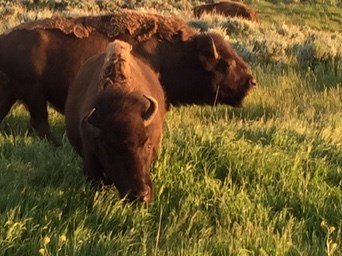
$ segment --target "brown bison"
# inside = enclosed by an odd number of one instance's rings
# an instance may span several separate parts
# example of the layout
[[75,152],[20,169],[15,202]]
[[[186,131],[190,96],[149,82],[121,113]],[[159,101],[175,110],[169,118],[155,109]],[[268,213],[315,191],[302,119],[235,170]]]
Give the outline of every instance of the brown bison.
[[103,180],[107,183],[116,185],[122,198],[127,195],[128,200],[150,201],[153,196],[151,179],[149,173],[150,165],[156,157],[162,134],[163,119],[165,112],[165,101],[162,87],[159,82],[157,73],[145,63],[131,54],[131,46],[127,43],[116,39],[114,42],[109,44],[105,53],[94,56],[82,65],[73,85],[70,89],[65,108],[67,135],[74,148],[83,158],[84,172],[88,180],[93,181]]
[[129,42],[133,47],[133,52],[151,65],[153,69],[160,73],[160,81],[166,94],[168,103],[173,104],[185,104],[189,103],[204,104],[224,103],[234,106],[240,106],[248,91],[257,84],[247,65],[220,35],[213,33],[200,33],[193,30],[183,21],[177,18],[158,15],[141,13],[134,11],[120,11],[110,15],[73,18],[57,17],[22,24],[3,34],[0,38],[0,72],[4,78],[0,81],[0,122],[5,117],[16,100],[22,101],[27,107],[31,116],[31,123],[41,137],[50,137],[46,106],[48,101],[58,110],[63,113],[68,90],[74,78],[82,63],[95,54],[104,52],[109,42],[118,39]]
[[194,7],[193,12],[195,17],[199,18],[205,13],[211,13],[216,14],[223,15],[227,17],[238,17],[243,18],[249,20],[253,22],[259,22],[256,11],[252,8],[242,3],[234,1],[227,1],[229,0],[211,4],[206,4]]

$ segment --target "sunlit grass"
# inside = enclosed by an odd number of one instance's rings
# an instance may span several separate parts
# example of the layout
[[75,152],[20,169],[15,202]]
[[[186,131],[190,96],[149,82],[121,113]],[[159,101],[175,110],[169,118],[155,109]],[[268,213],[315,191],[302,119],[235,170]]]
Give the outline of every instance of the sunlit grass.
[[[24,108],[17,106],[0,126],[3,132],[0,137],[0,188],[0,222],[1,228],[0,255],[112,255],[114,250],[116,255],[237,255],[243,254],[292,255],[337,255],[341,251],[342,185],[342,147],[341,112],[342,92],[339,83],[322,90],[317,79],[305,80],[302,76],[314,76],[314,74],[299,72],[294,69],[282,72],[260,66],[253,69],[260,78],[260,86],[247,97],[244,108],[236,109],[220,105],[214,108],[194,106],[172,107],[167,114],[162,148],[152,173],[155,190],[155,201],[148,205],[125,205],[121,202],[115,189],[109,187],[96,192],[90,189],[82,174],[81,160],[72,149],[65,136],[63,118],[50,109],[53,131],[63,145],[56,147],[26,131],[28,118]],[[14,130],[5,130],[9,123],[14,126],[17,119],[20,125]]]

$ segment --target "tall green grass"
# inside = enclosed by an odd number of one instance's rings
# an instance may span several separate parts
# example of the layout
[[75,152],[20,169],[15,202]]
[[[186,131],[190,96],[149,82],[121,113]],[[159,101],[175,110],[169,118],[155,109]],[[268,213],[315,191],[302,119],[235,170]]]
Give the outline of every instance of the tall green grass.
[[342,183],[342,89],[340,81],[323,89],[316,74],[296,70],[280,71],[271,67],[256,66],[253,71],[259,78],[259,87],[249,95],[242,110],[219,105],[213,108],[194,106],[172,107],[167,114],[161,151],[152,171],[153,181],[155,185],[155,201],[148,205],[126,205],[121,202],[115,189],[110,186],[96,192],[91,190],[83,178],[80,159],[73,151],[64,134],[63,117],[50,110],[54,132],[63,144],[57,148],[27,132],[26,113],[22,107],[16,107],[1,125],[0,171],[0,255],[335,255],[341,255]]
[[340,64],[318,62],[312,67],[297,65],[281,65],[276,62],[265,62],[261,59],[253,61],[252,69],[258,81],[258,87],[247,97],[243,108],[233,108],[226,106],[192,106],[172,107],[166,116],[163,140],[158,159],[152,170],[155,200],[148,205],[134,204],[125,204],[121,201],[115,188],[107,187],[97,191],[91,190],[82,173],[82,161],[69,144],[65,134],[64,117],[50,108],[50,121],[53,133],[62,144],[58,148],[36,137],[28,125],[28,116],[23,106],[16,105],[0,126],[0,255],[167,255],[342,255],[342,68]]

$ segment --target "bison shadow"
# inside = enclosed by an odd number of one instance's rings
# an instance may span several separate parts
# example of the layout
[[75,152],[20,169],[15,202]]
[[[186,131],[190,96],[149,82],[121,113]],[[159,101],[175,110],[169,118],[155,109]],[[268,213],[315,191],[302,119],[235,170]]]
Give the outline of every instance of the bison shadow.
[[[71,182],[78,181],[84,178],[80,166],[80,159],[73,150],[67,140],[65,134],[63,137],[62,143],[60,147],[56,147],[46,140],[42,140],[37,137],[28,135],[27,132],[5,134],[1,142],[0,153],[3,161],[8,163],[6,167],[13,171],[13,174],[18,175],[20,179],[24,177],[28,186],[43,186],[58,187],[62,181],[68,184]],[[75,170],[78,178],[75,180]]]
[[[11,137],[15,138],[26,137],[28,136],[38,140],[39,138],[34,130],[30,124],[30,117],[22,105],[16,103],[12,108],[11,112],[6,116],[0,124],[0,134],[6,137]],[[60,146],[62,142],[64,134],[65,128],[64,117],[56,111],[51,107],[48,108],[50,118],[53,115],[58,115],[53,122],[51,129],[54,136],[55,142],[54,146]]]
[[262,119],[267,120],[273,118],[277,116],[277,112],[273,108],[261,105],[255,105],[249,104],[241,108],[234,108],[223,105],[218,105],[212,108],[208,106],[203,108],[202,110],[195,111],[195,116],[200,119],[202,123],[212,123],[223,120],[229,122],[234,119],[240,119],[243,121],[257,121]]

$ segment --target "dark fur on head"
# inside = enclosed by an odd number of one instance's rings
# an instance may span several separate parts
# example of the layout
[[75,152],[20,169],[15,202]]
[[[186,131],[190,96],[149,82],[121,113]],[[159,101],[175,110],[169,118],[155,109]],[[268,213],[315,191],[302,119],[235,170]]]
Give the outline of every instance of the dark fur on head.
[[145,129],[142,116],[148,106],[147,100],[143,96],[141,93],[124,91],[119,88],[110,88],[110,89],[102,91],[97,97],[93,105],[96,110],[94,115],[92,116],[91,123],[102,130],[109,142],[110,141],[117,141],[117,138],[127,138],[131,136],[144,139],[146,138]]
[[[149,167],[156,156],[156,149],[151,141],[151,137],[153,129],[144,125],[143,116],[149,106],[148,102],[141,93],[135,92],[128,92],[117,89],[104,89],[97,97],[93,105],[95,109],[94,113],[87,120],[91,125],[99,129],[100,133],[96,138],[97,151],[97,156],[102,166],[103,176],[107,183],[114,184],[119,190],[121,197],[128,196],[130,200],[143,199],[146,195],[140,195],[141,191],[148,191],[149,200],[153,199],[152,182],[149,175]],[[151,149],[149,145],[151,142]]]
[[[217,62],[216,67],[216,74],[218,79],[216,82],[216,86],[221,86],[218,89],[218,100],[219,102],[228,104],[232,106],[239,107],[241,106],[244,99],[249,92],[256,84],[256,82],[251,74],[249,67],[244,61],[222,37],[217,34],[209,33],[210,37],[214,40],[216,47],[220,57]],[[241,74],[246,74],[242,77]]]

